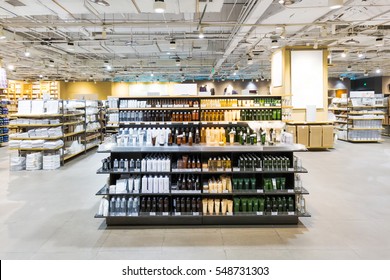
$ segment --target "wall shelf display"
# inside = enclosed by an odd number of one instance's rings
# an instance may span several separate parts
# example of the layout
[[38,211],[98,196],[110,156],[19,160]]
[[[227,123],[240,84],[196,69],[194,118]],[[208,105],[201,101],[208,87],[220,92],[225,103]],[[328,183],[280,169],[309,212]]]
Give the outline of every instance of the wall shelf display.
[[9,127],[8,106],[10,103],[9,101],[5,100],[1,101],[0,102],[0,147],[5,145],[9,140],[9,135],[8,137],[9,131]]
[[16,128],[18,132],[10,134],[9,150],[16,150],[19,154],[11,156],[11,170],[37,170],[42,169],[47,170],[56,169],[67,160],[87,151],[88,150],[100,144],[100,129],[92,137],[85,131],[88,124],[85,120],[91,120],[89,109],[85,100],[80,101],[44,100],[20,100],[18,108],[18,114],[14,114],[15,119],[10,121],[10,127]]
[[336,117],[335,126],[337,130],[337,135],[339,140],[362,143],[365,142],[382,142],[381,135],[383,130],[384,130],[382,125],[384,118],[386,108],[383,103],[383,95],[374,94],[373,92],[351,92],[351,97],[347,99],[346,98],[340,99],[337,98],[333,99],[332,106],[331,108]]
[[304,196],[309,192],[302,187],[301,174],[308,171],[302,167],[301,160],[294,156],[294,152],[303,151],[303,146],[282,144],[273,146],[247,146],[235,145],[222,147],[201,145],[148,146],[128,147],[112,146],[109,151],[110,155],[103,162],[97,174],[109,174],[108,183],[95,194],[102,197],[96,218],[105,218],[107,226],[124,225],[164,225],[183,224],[202,225],[243,224],[297,224],[299,217],[311,217],[306,210],[306,202]]

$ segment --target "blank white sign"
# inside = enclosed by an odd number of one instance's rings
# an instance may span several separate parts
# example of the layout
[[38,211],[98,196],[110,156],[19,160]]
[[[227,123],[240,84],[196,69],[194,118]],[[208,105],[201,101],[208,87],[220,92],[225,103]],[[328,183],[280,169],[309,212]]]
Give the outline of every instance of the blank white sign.
[[296,108],[306,108],[307,105],[314,105],[318,108],[324,108],[324,100],[323,55],[323,50],[300,50],[298,51],[291,51],[291,83],[292,105]]
[[282,51],[278,50],[272,56],[271,75],[272,86],[275,87],[281,87],[283,84],[283,70],[282,55]]

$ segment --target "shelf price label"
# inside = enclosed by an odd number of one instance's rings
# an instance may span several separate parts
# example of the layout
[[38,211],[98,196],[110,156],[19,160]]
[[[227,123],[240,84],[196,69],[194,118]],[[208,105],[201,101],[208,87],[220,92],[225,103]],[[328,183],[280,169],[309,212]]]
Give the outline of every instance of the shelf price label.
[[169,216],[169,212],[162,212],[162,216]]
[[260,216],[264,215],[264,212],[260,211],[261,212],[256,212],[256,215]]
[[287,214],[293,216],[291,215],[295,215],[295,212],[293,212],[289,211],[288,213],[287,211]]
[[150,212],[149,215],[152,216],[156,216],[156,212]]
[[263,193],[265,191],[262,189],[257,189],[257,193]]
[[198,212],[193,212],[193,216],[199,216],[201,214]]
[[294,193],[294,189],[288,189],[287,192],[290,193]]
[[271,212],[272,217],[273,216],[277,216],[278,214],[278,212]]
[[226,215],[229,216],[233,216],[233,213],[231,212],[227,212]]
[[183,214],[180,212],[175,212],[175,216],[181,216]]

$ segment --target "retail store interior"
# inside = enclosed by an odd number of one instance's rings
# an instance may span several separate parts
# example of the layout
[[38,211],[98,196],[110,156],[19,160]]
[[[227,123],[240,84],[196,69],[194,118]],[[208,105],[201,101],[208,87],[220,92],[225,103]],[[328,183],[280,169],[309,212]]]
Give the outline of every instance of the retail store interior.
[[389,187],[390,147],[389,99],[390,89],[389,25],[390,3],[386,0],[293,0],[289,1],[269,0],[115,0],[54,1],[48,0],[0,0],[0,259],[92,259],[181,259],[356,260],[390,259]]

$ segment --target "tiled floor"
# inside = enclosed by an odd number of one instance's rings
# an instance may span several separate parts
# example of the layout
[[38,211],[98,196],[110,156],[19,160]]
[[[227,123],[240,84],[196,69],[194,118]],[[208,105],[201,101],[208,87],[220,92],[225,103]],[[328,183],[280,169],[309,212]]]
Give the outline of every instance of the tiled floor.
[[311,192],[306,202],[313,218],[303,218],[298,226],[279,226],[239,228],[235,227],[182,228],[122,229],[106,229],[104,221],[92,218],[99,207],[99,198],[93,195],[104,183],[106,177],[95,173],[105,155],[92,153],[80,156],[57,171],[21,172],[8,172],[9,154],[6,148],[0,148],[0,259],[204,259],[390,259],[390,139],[381,144],[353,144],[339,141],[333,151],[300,153],[304,164],[310,171],[303,178],[305,187]]

